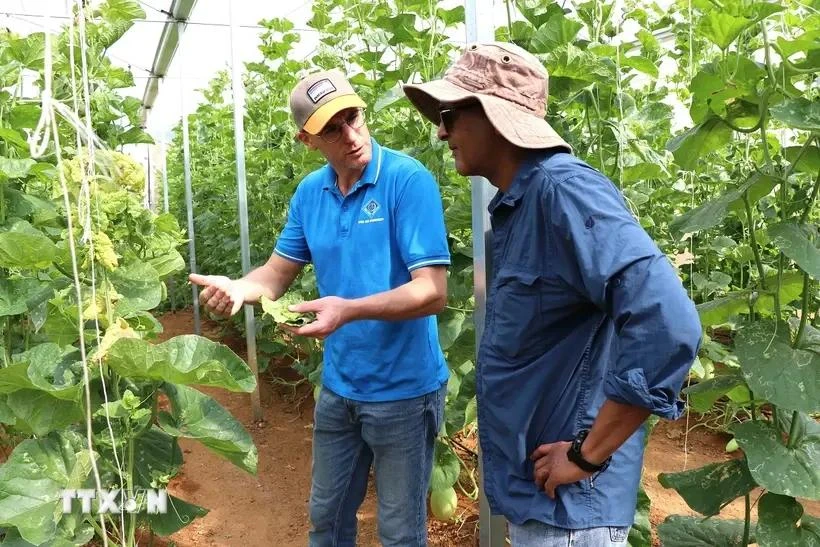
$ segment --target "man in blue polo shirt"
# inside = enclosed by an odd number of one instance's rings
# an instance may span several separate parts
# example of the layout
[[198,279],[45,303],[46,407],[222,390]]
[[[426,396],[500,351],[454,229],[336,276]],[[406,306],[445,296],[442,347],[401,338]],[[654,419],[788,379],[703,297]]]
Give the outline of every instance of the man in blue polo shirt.
[[314,263],[320,298],[291,309],[316,312],[316,321],[290,332],[325,339],[322,389],[315,410],[309,544],[313,546],[354,546],[357,523],[356,513],[365,496],[369,471],[374,466],[378,501],[378,529],[383,546],[427,545],[426,497],[432,466],[434,443],[442,420],[448,370],[438,341],[436,315],[446,303],[446,267],[450,262],[439,189],[433,177],[417,160],[379,145],[369,134],[364,118],[365,104],[338,70],[308,75],[291,93],[291,108],[301,143],[323,154],[328,163],[302,180],[291,200],[287,221],[268,262],[237,281],[220,276],[191,275],[191,281],[204,287],[199,298],[208,310],[223,315],[236,313],[243,303],[257,302],[262,294],[274,300],[282,296],[305,264]]

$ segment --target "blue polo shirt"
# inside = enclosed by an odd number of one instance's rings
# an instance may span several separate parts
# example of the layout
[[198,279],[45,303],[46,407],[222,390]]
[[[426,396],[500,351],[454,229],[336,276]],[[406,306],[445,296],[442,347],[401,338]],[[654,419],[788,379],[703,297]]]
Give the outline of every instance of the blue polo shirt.
[[[311,173],[300,182],[291,200],[286,224],[273,251],[286,259],[303,263],[313,262],[320,296],[359,298],[394,289],[410,281],[412,270],[426,266],[451,264],[439,188],[431,173],[416,160],[404,154],[381,146],[372,139],[372,157],[361,178],[344,197],[337,187],[335,172],[329,164]],[[344,325],[325,339],[322,384],[333,392],[356,401],[392,401],[416,397],[438,389],[446,382],[449,374],[439,342],[436,316],[427,316],[405,321],[359,320]]]

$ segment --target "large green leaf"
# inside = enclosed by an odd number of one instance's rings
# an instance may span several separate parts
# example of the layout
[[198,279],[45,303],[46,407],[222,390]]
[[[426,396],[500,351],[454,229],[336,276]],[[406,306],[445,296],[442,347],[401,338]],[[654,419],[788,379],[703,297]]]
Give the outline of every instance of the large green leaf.
[[764,398],[781,408],[811,412],[820,411],[820,356],[813,352],[791,347],[788,327],[783,323],[776,329],[772,321],[758,321],[741,329],[736,339],[736,351],[744,377],[756,397]]
[[69,345],[75,343],[79,338],[79,330],[78,311],[76,307],[58,298],[55,298],[47,304],[47,316],[43,328],[45,333],[51,341],[61,346]]
[[792,128],[801,129],[812,131],[820,131],[820,100],[816,99],[810,101],[804,97],[799,97],[785,100],[769,109],[773,118]]
[[547,66],[551,78],[568,78],[585,82],[596,82],[605,85],[611,85],[615,78],[615,67],[614,63],[591,52],[583,50],[572,44],[566,44],[548,52]]
[[731,373],[718,376],[699,382],[684,389],[683,391],[687,396],[688,403],[691,408],[697,412],[702,413],[708,412],[712,407],[716,401],[739,386],[745,386],[745,382],[740,374],[736,373]]
[[748,5],[736,4],[730,7],[738,7],[742,9],[709,9],[701,19],[697,26],[698,33],[702,35],[724,50],[746,29],[769,16],[783,10],[783,7],[772,3],[765,3],[761,2]]
[[51,239],[25,221],[18,221],[7,231],[0,232],[0,268],[46,268],[52,263],[57,254],[57,248]]
[[132,144],[154,144],[154,139],[150,134],[138,127],[132,127],[127,130],[115,136],[114,139],[119,145]]
[[553,15],[550,19],[540,26],[533,35],[531,39],[531,44],[535,51],[544,52],[548,52],[553,50],[558,47],[572,42],[583,26],[581,23],[567,18],[562,13]]
[[81,407],[76,402],[55,398],[45,392],[37,390],[21,389],[7,395],[6,404],[16,418],[15,426],[19,429],[40,436],[59,430],[82,421],[84,415]]
[[[41,545],[40,547],[78,547],[90,544],[95,535],[95,531],[92,525],[82,519],[82,515],[70,515],[63,518],[58,524],[56,532],[54,537],[46,543]],[[38,547],[35,545],[23,539],[19,532],[15,529],[8,529],[0,543],[1,547]]]
[[[664,547],[741,547],[744,529],[744,521],[739,520],[705,519],[694,517],[674,515],[668,517],[658,527],[658,534]],[[754,542],[754,533],[749,539]]]
[[116,311],[119,316],[126,316],[141,311],[147,311],[156,308],[162,300],[162,285],[157,271],[149,262],[132,262],[115,269],[110,275],[110,280],[118,292],[124,296],[117,302]]
[[748,298],[748,293],[744,291],[732,293],[728,296],[721,298],[714,299],[696,306],[701,322],[704,327],[719,325],[727,322],[733,317],[745,312],[748,313],[749,309]]
[[25,352],[13,356],[13,364],[0,370],[0,393],[12,393],[21,389],[27,389],[41,391],[61,400],[72,401],[78,400],[82,387],[81,383],[82,365],[78,360],[80,356],[78,351],[73,346],[65,350],[53,343],[40,344]]
[[[18,153],[24,156],[27,156],[29,152],[28,144],[25,139],[20,133],[19,131],[9,127],[0,127],[0,139],[6,142],[7,145],[14,147]],[[0,158],[0,163],[3,161]]]
[[257,449],[249,433],[233,416],[213,399],[191,387],[166,383],[162,388],[171,402],[172,414],[161,413],[159,419],[161,428],[167,433],[176,437],[184,437],[197,440],[215,453],[227,459],[249,473],[256,474],[258,458]]
[[186,267],[186,264],[184,259],[179,252],[174,249],[158,257],[153,258],[148,261],[156,271],[159,278],[164,279],[176,273],[184,271]]
[[[683,214],[670,223],[670,230],[679,234],[694,233],[717,226],[726,216],[730,207],[738,200],[742,199],[744,192],[752,192],[752,188],[768,188],[767,194],[778,183],[779,179],[766,175],[755,173],[740,186],[728,191],[713,199]],[[750,202],[752,197],[750,194]]]
[[542,0],[515,0],[515,5],[523,16],[530,22],[533,27],[538,28],[545,24],[552,18],[558,15],[563,16],[564,12],[558,4],[554,2],[546,2]]
[[24,441],[15,448],[7,462],[0,467],[0,526],[16,528],[23,540],[38,545],[48,541],[56,535],[62,514],[62,490],[68,488],[81,488],[91,470],[91,460],[87,450],[83,450],[78,436],[65,434],[61,435],[53,434],[47,437]]
[[183,463],[183,456],[177,438],[154,426],[145,433],[137,437],[134,442],[135,452],[135,484],[143,488],[164,488],[170,479],[177,475]]
[[29,175],[31,167],[35,165],[37,162],[29,158],[21,159],[4,157],[0,155],[0,180],[15,178],[23,178]]
[[[808,146],[802,155],[799,160],[794,166],[794,171],[804,173],[815,174],[820,171],[820,149],[816,146]],[[784,147],[783,152],[786,160],[794,164],[803,146]]]
[[732,130],[717,118],[710,118],[702,123],[695,126],[670,140],[667,145],[667,149],[672,152],[678,165],[687,170],[694,170],[704,155],[718,150],[731,141]]
[[0,317],[4,316],[17,315],[22,314],[37,307],[50,297],[53,293],[53,288],[49,283],[33,278],[18,278],[14,279],[0,279]]
[[160,536],[169,536],[179,531],[191,523],[194,519],[203,517],[208,514],[209,510],[169,495],[168,498],[168,511],[163,514],[150,514],[144,517],[153,532]]
[[725,462],[710,464],[698,469],[676,473],[661,473],[658,477],[660,484],[666,488],[673,488],[683,497],[689,507],[706,516],[713,516],[719,513],[724,506],[733,500],[748,493],[756,486],[751,476],[744,460],[735,460]]
[[462,332],[467,316],[465,312],[457,311],[450,314],[449,318],[440,318],[438,325],[439,338],[442,351],[447,351],[453,344]]
[[459,459],[447,443],[437,440],[435,446],[433,468],[431,478],[430,491],[441,490],[454,486],[460,474],[461,467]]
[[805,229],[796,223],[786,222],[769,226],[768,231],[771,238],[784,255],[795,261],[799,267],[815,279],[820,279],[820,247],[810,239]]
[[650,521],[650,511],[651,501],[641,484],[639,487],[635,516],[633,524],[629,531],[628,542],[628,547],[652,547],[652,527]]
[[812,430],[794,441],[794,445],[791,449],[782,443],[777,427],[757,420],[735,425],[732,430],[739,445],[746,455],[750,472],[755,481],[762,487],[777,494],[814,499],[820,499],[820,434]]
[[758,514],[759,518],[757,532],[758,543],[763,547],[787,547],[792,546],[815,547],[820,546],[820,519],[804,514],[804,510],[801,504],[791,497],[771,493],[767,493],[759,500]]
[[143,340],[131,338],[121,338],[112,345],[105,358],[106,363],[119,374],[128,378],[171,382],[177,384],[196,384],[220,387],[232,391],[250,392],[255,389],[256,380],[246,363],[226,346],[195,335],[180,335],[160,344],[155,345]]

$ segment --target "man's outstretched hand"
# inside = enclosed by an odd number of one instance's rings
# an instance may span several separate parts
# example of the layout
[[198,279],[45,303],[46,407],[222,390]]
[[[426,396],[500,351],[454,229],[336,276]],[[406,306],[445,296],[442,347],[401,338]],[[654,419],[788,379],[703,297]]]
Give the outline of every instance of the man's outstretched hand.
[[193,274],[189,274],[189,281],[203,288],[199,294],[199,300],[208,312],[221,317],[229,317],[237,313],[245,302],[246,289],[244,283],[224,276]]

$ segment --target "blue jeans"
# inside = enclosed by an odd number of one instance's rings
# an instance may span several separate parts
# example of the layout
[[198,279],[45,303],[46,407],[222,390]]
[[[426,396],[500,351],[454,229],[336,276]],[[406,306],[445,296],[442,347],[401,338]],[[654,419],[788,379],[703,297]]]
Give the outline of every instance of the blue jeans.
[[575,530],[559,528],[538,521],[530,520],[521,525],[509,524],[509,530],[512,547],[626,547],[630,527],[607,527],[609,526]]
[[341,397],[325,388],[321,389],[314,416],[312,485],[310,499],[310,521],[309,546],[314,547],[355,546],[357,530],[357,511],[365,497],[370,466],[374,466],[378,504],[378,531],[382,546],[427,546],[427,508],[426,499],[432,468],[435,441],[443,418],[446,386],[417,398],[388,402],[359,402]]

